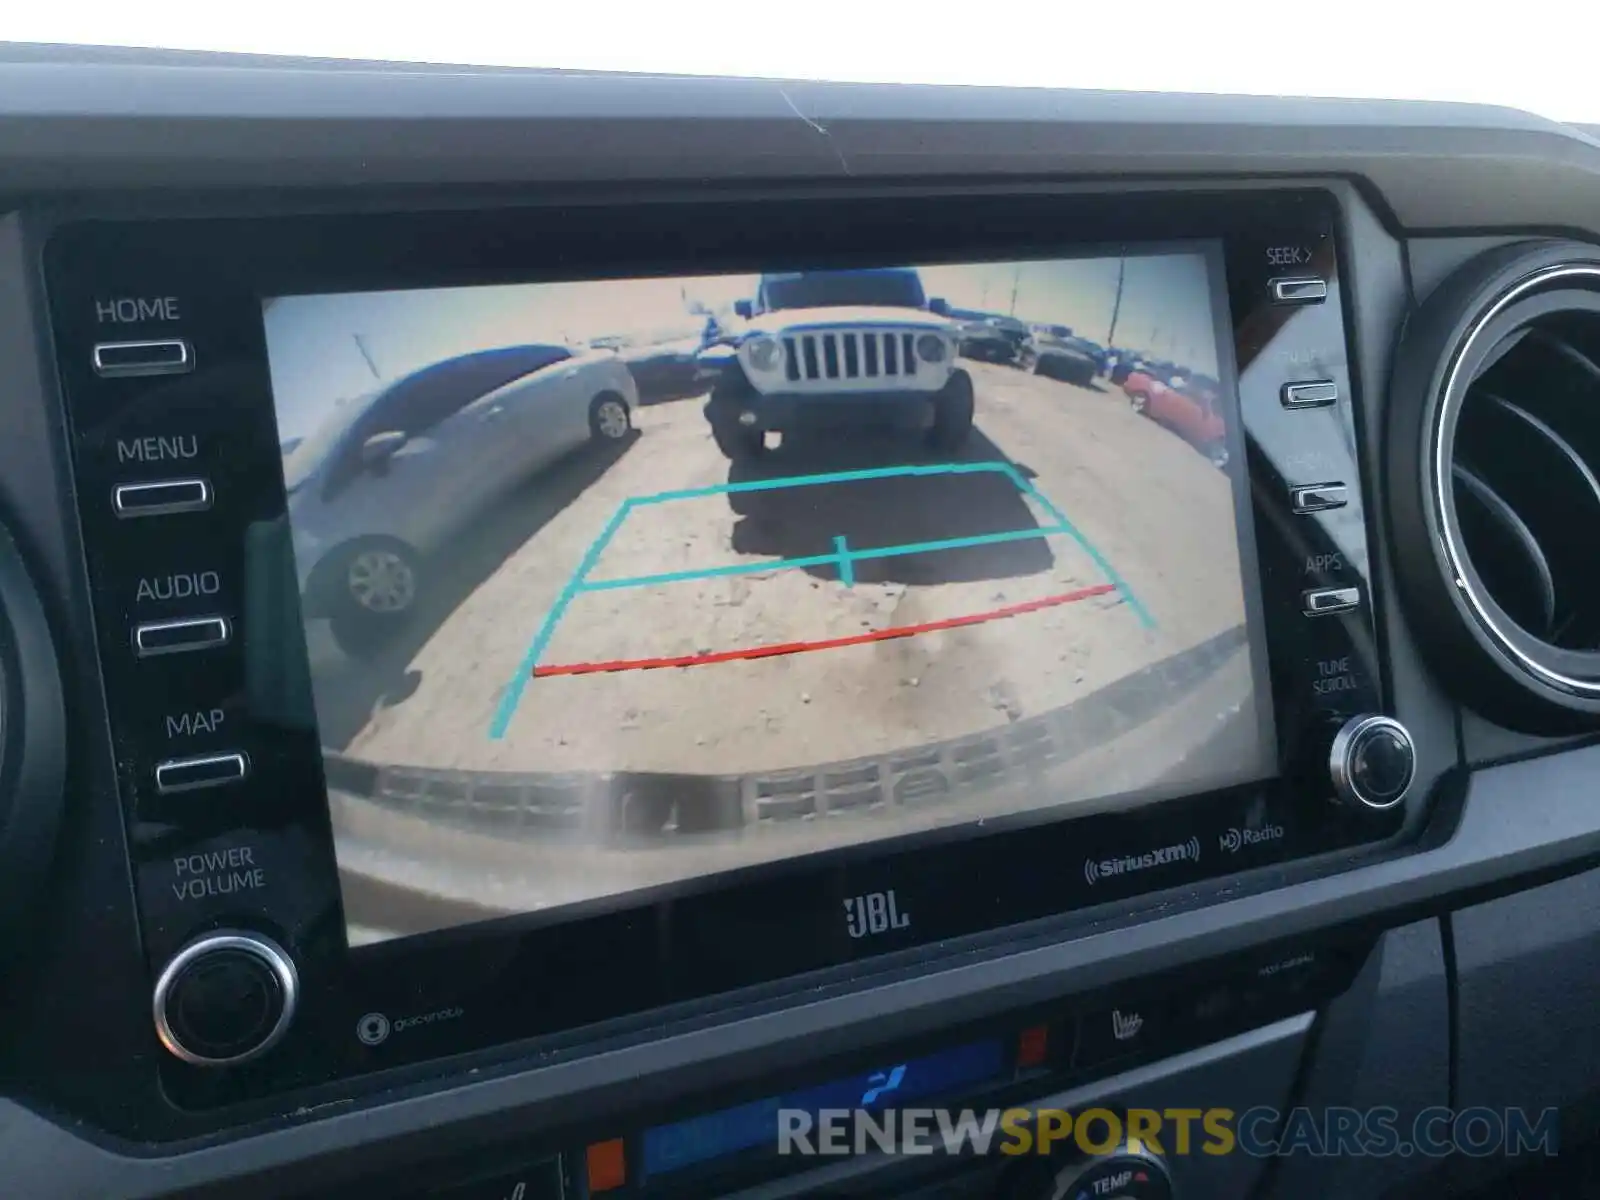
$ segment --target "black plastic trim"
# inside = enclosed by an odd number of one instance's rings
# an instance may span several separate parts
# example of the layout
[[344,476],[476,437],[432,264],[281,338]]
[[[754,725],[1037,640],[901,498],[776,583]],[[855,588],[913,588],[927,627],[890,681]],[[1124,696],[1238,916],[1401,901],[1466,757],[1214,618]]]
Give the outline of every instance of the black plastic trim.
[[[1385,679],[1375,655],[1374,611],[1385,590],[1368,572],[1367,517],[1354,408],[1371,384],[1355,378],[1342,326],[1353,312],[1332,229],[1350,189],[1035,187],[1018,192],[968,186],[860,187],[806,210],[797,191],[739,207],[708,185],[690,206],[638,190],[625,210],[551,193],[526,206],[241,223],[222,220],[92,224],[54,229],[47,255],[61,366],[79,436],[78,465],[85,494],[108,493],[113,431],[180,417],[233,442],[225,457],[238,507],[208,521],[207,561],[227,578],[250,547],[240,525],[275,530],[272,562],[290,563],[257,297],[350,287],[458,283],[557,269],[546,257],[559,245],[562,271],[668,268],[699,246],[698,267],[781,244],[831,252],[883,253],[912,239],[945,253],[995,249],[1011,228],[1027,243],[1058,224],[1091,241],[1223,234],[1239,355],[1253,370],[1244,394],[1258,537],[1269,581],[1259,612],[1269,642],[1284,771],[1260,790],[1178,800],[1107,824],[1108,847],[1193,846],[1181,873],[1106,882],[1093,872],[1100,830],[1081,823],[1012,835],[992,824],[986,841],[900,859],[900,898],[917,908],[917,927],[888,949],[935,957],[1012,943],[1021,922],[1093,907],[1080,925],[1099,920],[1118,898],[1160,883],[1176,889],[1215,874],[1215,889],[1189,893],[1193,905],[1232,891],[1228,876],[1251,865],[1319,856],[1344,862],[1352,845],[1389,840],[1415,804],[1382,820],[1348,819],[1329,803],[1326,736],[1334,719],[1383,710]],[[215,920],[269,931],[294,954],[308,983],[305,1016],[279,1053],[224,1081],[163,1071],[168,1108],[58,1090],[45,1052],[24,1069],[35,1093],[122,1137],[176,1141],[269,1118],[296,1088],[317,1087],[307,1102],[349,1092],[337,1078],[418,1068],[444,1081],[466,1068],[449,1057],[548,1036],[541,1049],[569,1051],[754,999],[737,989],[771,989],[802,973],[850,968],[853,987],[880,957],[844,939],[837,900],[879,886],[887,846],[837,869],[811,859],[742,893],[655,895],[641,908],[594,913],[588,925],[549,926],[547,913],[344,956],[334,874],[308,690],[288,707],[305,718],[285,723],[275,701],[225,747],[251,754],[251,782],[222,805],[155,805],[147,780],[166,753],[162,732],[145,720],[152,682],[107,658],[140,877],[141,915],[152,971],[211,915],[175,895],[169,875],[179,850],[274,838],[276,890],[220,900]],[[86,378],[84,349],[98,335],[97,290],[116,286],[205,299],[186,327],[209,364],[175,389],[139,393],[139,404]],[[127,636],[124,607],[151,546],[128,541],[103,508],[84,506],[106,646]],[[350,1035],[360,1016],[421,994],[435,1007],[473,1013],[377,1051]],[[1265,305],[1274,247],[1301,247],[1330,289],[1327,305],[1291,314]],[[1346,399],[1314,420],[1281,413],[1276,393],[1291,352],[1337,382]],[[1285,468],[1308,457],[1320,461],[1317,476],[1350,484],[1349,508],[1331,516],[1289,517]],[[1305,582],[1347,585],[1369,603],[1308,626],[1298,604]],[[1245,821],[1268,820],[1279,834],[1252,854],[1198,852],[1201,844]],[[298,625],[259,627],[255,644],[277,659],[301,640]],[[214,694],[237,690],[239,663],[212,656]],[[786,937],[773,941],[751,913],[786,912]],[[1444,738],[1417,775],[1431,781],[1454,751]],[[968,894],[941,885],[953,871],[970,883]],[[838,982],[808,974],[782,990]],[[107,1048],[113,1061],[127,1061],[134,1047]],[[202,682],[198,659],[180,686]],[[560,971],[563,988],[539,986]]]
[[18,935],[39,902],[37,889],[52,859],[63,806],[67,740],[65,710],[55,640],[33,580],[10,533],[0,525],[0,935]]
[[1267,905],[1250,896],[1141,923],[1117,923],[1078,940],[1033,946],[1005,955],[886,980],[873,990],[847,995],[820,995],[809,1003],[672,1035],[581,1060],[560,1062],[429,1094],[394,1094],[386,1103],[356,1112],[343,1105],[301,1111],[290,1127],[161,1159],[140,1159],[134,1147],[92,1146],[73,1132],[11,1103],[0,1103],[0,1155],[19,1194],[43,1198],[85,1195],[152,1198],[177,1189],[234,1200],[326,1186],[435,1157],[486,1138],[588,1120],[717,1085],[736,1074],[758,1075],[838,1052],[861,1022],[882,1022],[906,1037],[1076,990],[1086,990],[1261,944],[1378,919],[1390,924],[1600,862],[1600,820],[1593,809],[1591,780],[1600,769],[1600,747],[1483,771],[1463,783],[1459,824],[1448,820],[1453,804],[1441,804],[1442,827],[1427,849],[1280,889]]
[[1595,229],[1600,196],[1600,143],[1586,131],[1505,108],[1440,103],[855,84],[653,76],[131,51],[112,55],[16,45],[0,59],[0,179],[11,194],[114,189],[359,188],[653,179],[1090,178],[1101,177],[1338,175],[1370,183],[1368,200],[1387,205],[1398,223],[1416,229]]
[[1557,600],[1553,574],[1548,561],[1536,537],[1510,504],[1482,478],[1481,474],[1468,465],[1457,460],[1452,467],[1452,479],[1482,505],[1486,513],[1504,530],[1523,553],[1527,565],[1537,577],[1545,629],[1550,626],[1555,618]]
[[[1570,442],[1563,437],[1548,424],[1525,409],[1493,393],[1481,392],[1481,397],[1522,422],[1541,437],[1579,476],[1590,497],[1595,501],[1596,512],[1600,514],[1600,481]],[[1587,358],[1572,351],[1572,358],[1586,365],[1599,383],[1600,373]],[[1554,344],[1570,350],[1564,342],[1555,341]]]

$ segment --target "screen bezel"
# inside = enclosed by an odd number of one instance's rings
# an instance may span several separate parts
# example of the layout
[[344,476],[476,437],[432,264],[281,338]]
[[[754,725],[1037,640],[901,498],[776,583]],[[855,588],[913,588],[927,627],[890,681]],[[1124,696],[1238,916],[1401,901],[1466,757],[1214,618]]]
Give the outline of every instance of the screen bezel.
[[[247,835],[270,841],[283,884],[225,914],[276,934],[295,955],[309,985],[294,1034],[276,1054],[222,1078],[170,1063],[162,1067],[169,1091],[185,1107],[210,1108],[309,1084],[529,1040],[552,1047],[777,994],[796,976],[839,982],[1028,935],[1049,936],[1148,893],[1385,838],[1400,820],[1351,822],[1320,801],[1327,784],[1305,771],[1314,707],[1302,693],[1311,650],[1301,644],[1298,587],[1262,545],[1263,604],[1279,738],[1279,774],[1265,782],[893,856],[874,846],[806,882],[785,871],[780,877],[529,932],[487,924],[347,952],[316,734],[270,724],[251,731],[270,742],[272,764],[224,806],[169,808],[152,799],[141,766],[160,751],[134,716],[144,700],[138,676],[109,649],[127,639],[117,527],[86,502],[81,508],[113,718],[130,753],[121,776],[147,954],[153,967],[222,912],[173,910],[162,873],[175,845],[218,844]],[[1072,245],[1221,240],[1237,355],[1265,353],[1285,316],[1263,305],[1269,240],[1298,238],[1319,246],[1319,269],[1338,282],[1337,203],[1323,190],[1095,194],[1049,186],[922,187],[699,195],[568,195],[474,209],[77,225],[61,229],[46,250],[52,309],[76,445],[79,491],[91,497],[106,478],[102,450],[134,393],[96,384],[75,349],[93,340],[92,297],[123,292],[183,295],[208,361],[183,388],[140,392],[137,404],[237,423],[271,454],[241,460],[249,511],[230,514],[243,522],[281,519],[283,500],[260,311],[262,296],[671,272],[692,255],[696,272],[815,260],[858,239],[858,253],[876,260],[1047,258],[1065,246],[1039,229],[1073,229]],[[839,945],[841,899],[890,885],[928,852],[941,854],[976,897],[990,878],[1009,890],[960,905],[898,944]],[[1181,844],[1249,819],[1281,824],[1284,835],[1225,861],[1216,854],[1092,887],[1061,866],[1060,844],[1077,857]],[[1369,574],[1361,563],[1364,611],[1339,623],[1362,670],[1360,688],[1341,699],[1364,710],[1382,706]],[[1249,470],[1257,530],[1269,532],[1289,481],[1252,453]],[[367,1047],[352,1035],[361,1015],[405,1005],[422,1018],[406,1037]],[[257,651],[275,655],[304,638],[278,629],[245,632]],[[782,939],[750,920],[759,911],[784,915]]]

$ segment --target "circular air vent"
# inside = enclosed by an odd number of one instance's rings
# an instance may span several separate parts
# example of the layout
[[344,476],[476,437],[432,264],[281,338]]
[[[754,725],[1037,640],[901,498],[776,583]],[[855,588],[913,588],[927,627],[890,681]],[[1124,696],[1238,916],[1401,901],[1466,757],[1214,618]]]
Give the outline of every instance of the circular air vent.
[[1410,324],[1400,350],[1391,397],[1387,470],[1397,571],[1419,633],[1439,669],[1465,689],[1469,703],[1496,718],[1528,731],[1553,733],[1600,726],[1600,250],[1567,244],[1541,243],[1506,248],[1474,263],[1432,295]]

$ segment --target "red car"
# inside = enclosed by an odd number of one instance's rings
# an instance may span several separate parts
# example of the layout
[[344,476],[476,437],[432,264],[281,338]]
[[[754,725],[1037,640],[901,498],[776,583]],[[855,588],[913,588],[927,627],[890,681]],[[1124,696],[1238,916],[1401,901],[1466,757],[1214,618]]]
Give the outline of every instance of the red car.
[[1206,455],[1218,468],[1227,465],[1226,427],[1220,412],[1221,389],[1218,381],[1202,375],[1175,376],[1168,382],[1145,369],[1131,372],[1121,386],[1136,410],[1172,431]]

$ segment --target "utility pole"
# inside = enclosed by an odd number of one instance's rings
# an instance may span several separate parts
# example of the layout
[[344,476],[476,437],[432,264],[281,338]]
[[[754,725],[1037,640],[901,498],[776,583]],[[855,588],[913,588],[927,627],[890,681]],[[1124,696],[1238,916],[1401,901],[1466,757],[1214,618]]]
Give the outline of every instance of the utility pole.
[[354,333],[353,337],[358,349],[375,380],[382,381],[382,375],[362,336]]
[[1106,345],[1110,348],[1116,346],[1116,329],[1120,312],[1125,277],[1126,257],[1119,257],[1119,266],[1114,303]]
[[1021,266],[1019,263],[1014,269],[1014,278],[1009,310],[1009,315],[1015,318],[1018,292],[1020,287]]

